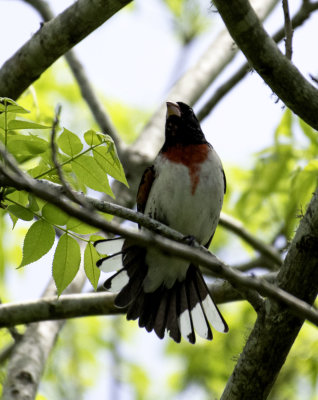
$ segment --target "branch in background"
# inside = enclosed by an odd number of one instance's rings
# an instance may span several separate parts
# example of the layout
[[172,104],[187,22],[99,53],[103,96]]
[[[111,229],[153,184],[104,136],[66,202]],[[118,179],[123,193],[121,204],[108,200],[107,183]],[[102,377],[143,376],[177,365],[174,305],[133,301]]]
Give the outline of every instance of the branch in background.
[[[35,180],[26,175],[21,172],[21,176],[11,172],[1,166],[0,171],[19,187],[55,205],[65,212],[69,215],[77,218],[82,221],[103,231],[103,232],[117,234],[129,238],[132,242],[145,247],[154,247],[170,254],[190,261],[197,265],[204,266],[208,268],[219,277],[227,280],[236,287],[251,289],[255,290],[264,296],[268,296],[289,306],[293,312],[302,318],[306,318],[314,323],[318,325],[318,313],[307,304],[277,287],[255,277],[249,277],[228,267],[215,256],[202,246],[191,247],[182,243],[179,243],[151,232],[134,231],[116,223],[107,221],[101,216],[95,212],[88,212],[85,207],[76,207],[72,204],[63,196],[58,196],[56,192],[48,187],[44,190],[42,183]],[[8,165],[15,163],[7,152],[0,145],[0,153]]]
[[285,53],[286,57],[290,60],[292,59],[292,44],[293,30],[292,23],[290,17],[288,0],[282,0],[282,5],[284,14],[284,18],[285,24],[284,22],[285,32]]
[[[213,94],[212,96],[206,103],[199,111],[197,115],[200,121],[204,119],[220,101],[224,97],[229,93],[231,89],[245,77],[247,73],[253,70],[247,61],[246,63],[242,65],[232,77],[218,88]],[[310,17],[311,13],[318,9],[318,2],[314,3],[307,1],[303,1],[297,13],[293,17],[291,21],[291,25],[295,28],[294,29],[300,26]],[[277,43],[283,39],[285,35],[285,26],[273,35],[273,40]]]
[[54,62],[101,25],[118,11],[131,2],[131,0],[78,0],[63,12],[51,21],[46,23],[4,64],[0,70],[0,92],[2,96],[9,97],[16,100],[23,92],[30,85]]
[[[115,128],[110,119],[104,107],[98,98],[80,61],[73,50],[69,50],[65,55],[66,60],[80,88],[82,96],[89,107],[91,112],[102,131],[112,137],[116,146],[119,155],[121,155],[121,142]],[[29,4],[38,11],[44,21],[48,21],[54,19],[54,15],[47,2],[40,0],[22,0]]]
[[318,129],[318,90],[314,87],[303,77],[299,71],[280,51],[275,43],[267,34],[254,11],[250,5],[248,0],[230,0],[225,2],[221,0],[215,0],[214,2],[231,35],[245,55],[249,61],[251,65],[259,74],[279,98],[296,114],[315,129]]
[[[21,324],[27,324],[41,321],[74,318],[88,316],[105,315],[111,315],[124,313],[126,309],[114,307],[115,294],[108,293],[104,291],[96,293],[65,294],[59,297],[47,295],[39,300],[4,304],[0,308],[0,327],[11,327]],[[221,282],[217,281],[208,286],[214,300],[218,304],[235,301],[244,299],[228,282]],[[263,276],[263,278],[270,282],[274,282],[276,275],[271,273]]]
[[281,265],[282,261],[281,257],[278,251],[274,247],[263,242],[256,237],[250,233],[244,228],[243,224],[235,220],[231,217],[222,213],[221,214],[221,218],[219,222],[220,225],[237,234],[241,238],[245,240],[248,243],[255,249],[265,256],[272,260],[278,267]]
[[[2,390],[3,399],[9,400],[24,399],[34,399],[36,395],[37,389],[45,367],[47,359],[60,331],[64,325],[64,321],[47,321],[38,323],[30,324],[27,328],[22,338],[12,350],[7,370],[6,379],[3,385],[3,392]],[[84,273],[79,273],[67,290],[67,292],[77,292],[81,291],[86,279]],[[50,296],[56,296],[56,289],[52,280],[44,292],[43,297]]]
[[268,258],[261,255],[261,256],[246,262],[230,266],[234,269],[236,269],[242,272],[247,272],[252,270],[256,268],[259,268],[271,271],[273,271],[277,270],[277,265],[272,263]]

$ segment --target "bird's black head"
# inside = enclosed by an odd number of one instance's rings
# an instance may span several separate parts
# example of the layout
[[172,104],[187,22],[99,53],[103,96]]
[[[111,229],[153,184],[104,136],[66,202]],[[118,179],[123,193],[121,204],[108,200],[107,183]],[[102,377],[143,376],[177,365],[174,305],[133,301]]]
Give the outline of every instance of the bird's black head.
[[178,144],[184,145],[195,144],[201,144],[206,143],[205,137],[201,129],[199,122],[194,113],[191,107],[184,103],[180,102],[175,103],[171,102],[167,102],[167,114],[165,132],[165,146],[168,146]]

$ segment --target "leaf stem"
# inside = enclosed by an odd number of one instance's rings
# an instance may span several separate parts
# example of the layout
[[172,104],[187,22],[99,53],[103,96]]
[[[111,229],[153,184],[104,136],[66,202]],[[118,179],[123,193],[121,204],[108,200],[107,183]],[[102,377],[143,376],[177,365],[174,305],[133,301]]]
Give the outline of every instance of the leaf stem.
[[[81,156],[87,153],[97,147],[105,143],[107,143],[107,141],[102,141],[101,143],[91,146],[87,149],[73,157],[72,157],[65,161],[59,164],[60,166],[61,167],[75,160]],[[54,171],[57,170],[57,167],[55,166],[50,169],[46,171],[35,177],[34,178],[34,179],[38,179],[41,178],[46,175],[49,174]]]
[[60,226],[50,222],[44,217],[41,215],[39,215],[35,212],[29,208],[28,208],[13,200],[8,198],[6,198],[6,201],[11,202],[11,203],[19,206],[33,213],[34,217],[35,217],[40,220],[40,219],[45,221],[51,225],[56,229],[58,229],[64,232],[77,239],[87,243],[91,242],[91,240],[90,239],[86,239],[73,232],[66,228],[64,228]]

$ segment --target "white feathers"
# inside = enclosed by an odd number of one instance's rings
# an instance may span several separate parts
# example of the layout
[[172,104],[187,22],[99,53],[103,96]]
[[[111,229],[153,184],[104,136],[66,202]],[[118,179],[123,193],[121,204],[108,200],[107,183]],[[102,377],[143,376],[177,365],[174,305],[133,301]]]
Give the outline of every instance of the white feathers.
[[224,322],[219,313],[214,303],[209,294],[208,294],[204,300],[202,302],[202,306],[204,310],[206,316],[208,320],[211,324],[217,331],[222,332],[222,333],[227,332],[227,327]]
[[98,261],[97,265],[101,271],[106,272],[110,272],[118,270],[122,268],[122,253],[120,252],[118,253],[117,253],[102,259]]
[[110,286],[107,285],[107,290],[108,290],[115,293],[120,291],[124,286],[126,286],[129,281],[129,277],[126,271],[125,270],[121,270],[120,272],[107,281],[105,282],[109,282]]
[[205,317],[200,303],[197,303],[193,309],[191,311],[191,315],[193,323],[194,328],[198,335],[205,339],[208,339],[210,330],[207,324],[207,321]]
[[108,256],[101,259],[97,262],[97,266],[104,272],[110,272],[118,270],[122,268],[122,254],[121,250],[123,245],[124,239],[119,237],[119,238],[110,239],[95,241],[94,246],[98,253],[102,254],[106,254]]
[[180,331],[182,336],[189,341],[189,338],[192,332],[193,332],[192,327],[190,314],[188,309],[186,309],[180,314],[178,319]]
[[109,239],[103,240],[99,240],[94,243],[95,248],[99,254],[105,254],[109,255],[117,253],[121,251],[123,244],[124,240],[125,239],[120,237],[120,238]]

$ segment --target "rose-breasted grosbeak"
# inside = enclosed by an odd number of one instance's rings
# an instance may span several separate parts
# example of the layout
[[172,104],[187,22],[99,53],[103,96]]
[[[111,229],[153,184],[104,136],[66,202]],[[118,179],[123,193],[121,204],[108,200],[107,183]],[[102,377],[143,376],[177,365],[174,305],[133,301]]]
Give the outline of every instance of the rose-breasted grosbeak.
[[[214,149],[207,141],[192,108],[181,102],[176,103],[168,102],[164,144],[155,160],[154,165],[146,169],[141,180],[137,197],[137,210],[155,219],[188,236],[194,237],[197,241],[208,248],[218,223],[226,186],[225,176],[220,159]],[[203,338],[211,340],[213,338],[209,323],[219,332],[228,332],[228,326],[212,299],[198,266],[181,259],[168,255],[155,248],[146,249],[132,244],[126,238],[121,250],[123,267],[105,282],[104,287],[111,291],[119,291],[114,304],[119,307],[127,307],[127,319],[139,319],[139,326],[144,327],[149,331],[154,330],[159,337],[163,338],[166,330],[176,342],[180,342],[182,336],[191,343],[195,343],[195,331]],[[95,242],[96,249],[103,254],[109,254],[108,240]],[[111,259],[107,257],[97,262],[101,269],[110,270]]]

